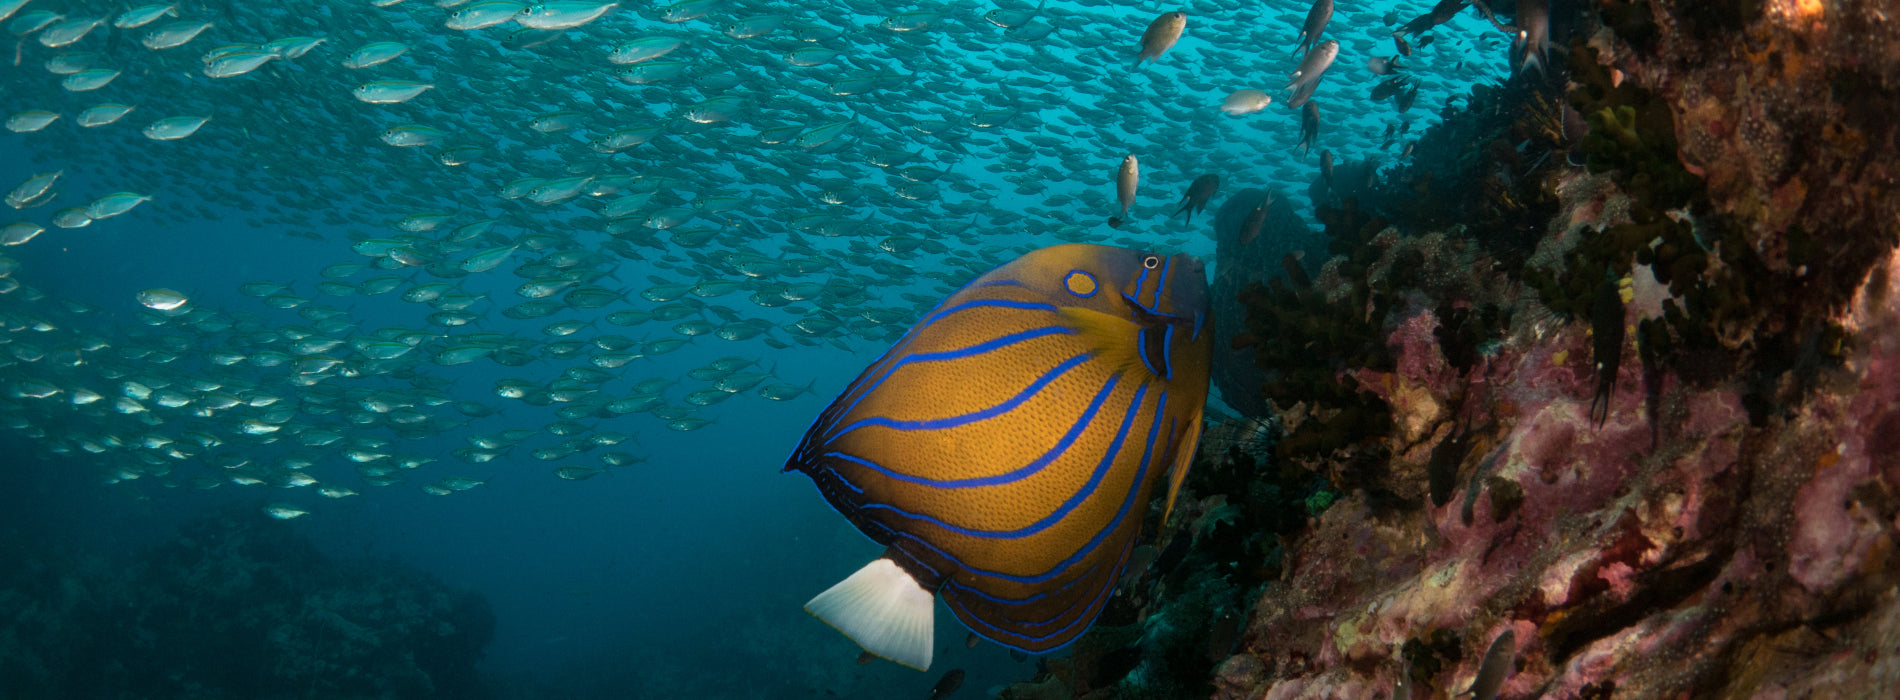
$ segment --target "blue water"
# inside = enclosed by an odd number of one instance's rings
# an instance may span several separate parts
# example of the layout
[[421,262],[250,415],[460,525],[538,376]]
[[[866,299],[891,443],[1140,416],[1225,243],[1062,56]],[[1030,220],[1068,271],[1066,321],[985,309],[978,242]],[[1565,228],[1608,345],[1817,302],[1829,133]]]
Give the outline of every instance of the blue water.
[[[1227,181],[1213,207],[1243,186],[1276,186],[1306,216],[1319,153],[1295,155],[1300,117],[1280,103],[1304,3],[1190,3],[1188,35],[1159,62],[1128,71],[1135,38],[1161,7],[1049,1],[1044,11],[1059,31],[1036,46],[1005,42],[981,17],[993,4],[947,4],[937,30],[899,35],[876,29],[878,21],[917,6],[860,2],[840,11],[732,1],[706,19],[666,25],[639,2],[529,49],[504,45],[504,27],[465,33],[441,28],[445,11],[416,0],[385,8],[304,0],[280,4],[182,3],[178,15],[216,23],[192,44],[158,53],[136,44],[148,27],[111,40],[105,28],[62,50],[9,34],[0,56],[0,115],[45,108],[63,117],[40,133],[0,133],[0,188],[43,172],[64,171],[51,202],[0,216],[49,228],[32,241],[2,250],[24,288],[0,296],[11,346],[69,343],[84,333],[113,345],[78,367],[17,358],[0,371],[0,384],[35,377],[116,397],[117,370],[141,371],[139,361],[113,354],[170,335],[231,347],[256,341],[233,333],[151,325],[135,294],[159,286],[187,293],[192,307],[282,330],[312,323],[237,292],[242,282],[290,282],[294,294],[344,311],[357,329],[424,328],[431,308],[388,295],[329,297],[315,292],[324,265],[370,261],[350,251],[350,235],[395,236],[389,222],[425,210],[455,215],[441,230],[486,217],[509,239],[545,231],[598,250],[598,204],[534,205],[498,197],[501,184],[522,177],[560,177],[572,166],[602,175],[665,175],[680,202],[716,194],[751,198],[730,220],[748,248],[776,256],[791,217],[827,207],[794,200],[755,174],[763,167],[869,184],[874,194],[838,211],[867,225],[856,237],[803,237],[833,257],[855,252],[942,277],[872,288],[878,307],[917,310],[903,292],[934,300],[971,274],[938,255],[885,255],[874,244],[892,234],[930,239],[993,263],[1067,235],[1213,255],[1208,212],[1189,225],[1163,218],[1194,175],[1218,171]],[[485,597],[498,623],[478,669],[497,697],[924,697],[943,669],[967,669],[964,697],[1032,676],[1036,667],[987,642],[965,650],[965,630],[938,607],[938,661],[927,675],[882,662],[856,665],[857,645],[801,612],[801,604],[881,551],[823,503],[805,478],[777,471],[817,411],[889,343],[883,336],[784,350],[705,337],[682,350],[619,368],[612,391],[732,355],[756,358],[785,384],[815,383],[817,393],[778,403],[747,394],[696,413],[715,422],[688,433],[641,414],[579,422],[634,435],[643,463],[577,482],[554,477],[554,466],[593,463],[591,454],[545,463],[526,454],[560,439],[544,432],[493,463],[466,464],[449,455],[471,435],[551,424],[554,410],[496,397],[494,381],[516,377],[544,384],[583,360],[546,359],[521,367],[412,363],[411,371],[446,381],[445,395],[501,409],[395,448],[434,460],[390,487],[363,485],[337,452],[246,442],[229,420],[179,417],[146,427],[53,399],[0,398],[11,431],[0,431],[0,535],[33,549],[129,561],[191,519],[240,512],[260,526],[287,527],[333,558],[388,558]],[[1434,32],[1440,41],[1409,60],[1422,94],[1408,113],[1368,101],[1367,57],[1393,54],[1383,14],[1420,15],[1430,3],[1342,3],[1327,33],[1344,46],[1316,95],[1326,122],[1318,142],[1341,161],[1398,158],[1381,133],[1400,121],[1419,135],[1453,96],[1503,75],[1507,42],[1470,10]],[[693,35],[685,55],[702,75],[733,68],[754,110],[720,128],[676,124],[663,140],[608,159],[585,145],[607,129],[674,114],[713,92],[685,81],[634,88],[606,78],[605,48],[649,31]],[[175,440],[193,428],[228,433],[222,448],[264,461],[315,451],[309,475],[361,493],[341,500],[267,485],[191,489],[187,478],[220,473],[198,458],[132,480],[109,476],[135,448],[94,455],[74,447],[79,436],[159,434]],[[629,295],[614,305],[519,322],[501,316],[522,281],[508,270],[535,257],[524,249],[502,268],[453,281],[487,298],[475,329],[541,340],[545,323],[656,306],[637,297],[651,275],[688,283],[696,276],[652,262],[734,247],[730,236],[701,250],[638,248],[646,261],[608,255],[600,285]],[[812,95],[844,66],[800,70],[767,60],[799,44],[783,36],[739,42],[717,33],[725,20],[777,11],[846,33],[828,42],[864,65],[896,66],[907,77],[871,94],[821,101]],[[1007,103],[1018,115],[997,128],[961,127],[962,146],[859,121],[841,148],[763,147],[753,135],[802,111],[813,126],[866,110],[896,123],[969,115]],[[235,78],[205,78],[199,57],[214,47],[302,35],[329,38],[308,54]],[[432,160],[438,149],[392,149],[375,135],[402,123],[436,124],[490,153],[476,164],[452,169]],[[934,201],[879,196],[899,182],[863,162],[879,147],[920,153],[918,163],[951,170]],[[65,51],[97,51],[94,63],[125,72],[94,93],[66,93],[43,63]],[[1113,167],[1129,151],[1143,158],[1143,187],[1134,226],[1110,231]],[[121,190],[155,198],[130,213],[70,230],[52,226],[52,213]],[[401,78],[438,84],[407,105],[362,105],[348,91],[365,80]],[[1072,135],[1024,160],[1046,190],[1023,195],[1004,139],[1048,135],[1053,124]],[[407,41],[412,53],[385,66],[349,72],[337,62],[369,40]],[[180,141],[149,141],[137,130],[163,115],[212,114],[202,131]],[[1243,86],[1268,90],[1276,100],[1264,113],[1235,118],[1218,114],[1220,97]],[[215,368],[189,353],[156,373],[278,379],[249,367]],[[109,100],[137,106],[119,125],[83,129],[73,122],[80,109]],[[586,126],[556,135],[530,132],[525,120],[563,107],[582,111]],[[24,8],[113,18],[117,3],[37,0]],[[781,325],[797,317],[747,303],[744,293],[706,300]],[[580,333],[667,338],[669,321],[622,329],[605,323]],[[439,497],[417,487],[443,477],[481,478],[485,485]],[[265,503],[293,504],[310,514],[277,524],[260,511]],[[935,229],[965,220],[982,236],[977,247]],[[393,388],[382,378],[328,378],[323,387]],[[466,78],[506,74],[513,93],[494,94]],[[1038,73],[991,68],[1012,61],[1069,68]],[[300,388],[278,383],[267,388],[294,403]],[[57,330],[32,331],[19,319],[50,319]],[[410,283],[434,281],[419,269],[403,269]],[[668,390],[675,406],[696,382]],[[424,412],[461,421],[449,405]],[[1001,90],[994,76],[1023,79]]]

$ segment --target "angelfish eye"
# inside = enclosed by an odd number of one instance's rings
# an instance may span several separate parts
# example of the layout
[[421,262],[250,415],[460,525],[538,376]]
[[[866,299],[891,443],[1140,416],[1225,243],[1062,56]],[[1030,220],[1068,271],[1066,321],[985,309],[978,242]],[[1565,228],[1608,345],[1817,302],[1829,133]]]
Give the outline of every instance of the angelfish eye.
[[1142,263],[1143,267],[1147,269],[1155,269],[1159,266],[1161,261],[1158,256],[1148,255],[1143,258]]

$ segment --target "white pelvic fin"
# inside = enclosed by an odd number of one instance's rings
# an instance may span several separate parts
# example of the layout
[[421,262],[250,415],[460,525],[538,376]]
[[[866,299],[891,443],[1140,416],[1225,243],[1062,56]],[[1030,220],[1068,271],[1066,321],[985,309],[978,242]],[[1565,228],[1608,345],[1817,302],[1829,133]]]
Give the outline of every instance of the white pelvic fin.
[[933,638],[934,594],[926,590],[892,560],[880,557],[809,601],[805,607],[807,611],[848,636],[866,650],[897,663],[919,670],[928,670],[932,660]]

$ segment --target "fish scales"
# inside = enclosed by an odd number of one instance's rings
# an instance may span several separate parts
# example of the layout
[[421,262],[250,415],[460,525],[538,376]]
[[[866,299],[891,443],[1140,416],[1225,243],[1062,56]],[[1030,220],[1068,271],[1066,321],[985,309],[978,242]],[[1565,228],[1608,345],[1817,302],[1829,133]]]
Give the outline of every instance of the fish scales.
[[[982,636],[1015,649],[1040,653],[1063,646],[1086,630],[1108,598],[1163,474],[1176,485],[1198,438],[1210,353],[1204,274],[1197,260],[1073,243],[1036,251],[972,281],[917,324],[822,413],[785,468],[809,475],[829,502],[870,538],[888,546],[885,556],[926,592],[941,593],[957,618]],[[870,649],[904,664],[928,667],[927,645],[921,658],[902,649]],[[850,634],[852,630],[827,613],[826,593],[807,608]]]

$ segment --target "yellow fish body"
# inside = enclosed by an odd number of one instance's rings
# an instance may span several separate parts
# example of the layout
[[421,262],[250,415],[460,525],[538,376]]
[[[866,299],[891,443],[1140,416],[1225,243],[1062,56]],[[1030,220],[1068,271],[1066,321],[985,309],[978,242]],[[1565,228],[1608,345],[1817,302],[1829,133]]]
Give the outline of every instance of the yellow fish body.
[[923,670],[930,666],[935,593],[975,633],[1012,648],[1039,654],[1063,646],[1084,632],[1101,611],[1133,547],[1159,480],[1167,473],[1169,510],[1198,441],[1208,384],[1212,332],[1204,268],[1197,259],[1075,243],[1037,250],[979,277],[945,300],[866,370],[818,417],[784,468],[809,475],[825,498],[865,534],[888,548],[883,556],[812,600],[805,608],[877,655]]

